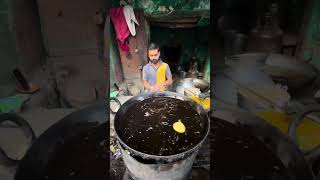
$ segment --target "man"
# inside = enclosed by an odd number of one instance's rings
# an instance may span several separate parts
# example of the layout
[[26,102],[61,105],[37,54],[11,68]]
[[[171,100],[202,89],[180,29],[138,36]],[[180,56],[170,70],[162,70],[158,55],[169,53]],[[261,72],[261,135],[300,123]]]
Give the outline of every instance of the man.
[[149,63],[143,67],[143,80],[145,90],[149,92],[161,91],[165,91],[169,85],[171,85],[173,81],[171,72],[169,67],[168,64],[163,62],[160,58],[160,50],[158,45],[154,43],[151,43],[148,48],[148,51]]

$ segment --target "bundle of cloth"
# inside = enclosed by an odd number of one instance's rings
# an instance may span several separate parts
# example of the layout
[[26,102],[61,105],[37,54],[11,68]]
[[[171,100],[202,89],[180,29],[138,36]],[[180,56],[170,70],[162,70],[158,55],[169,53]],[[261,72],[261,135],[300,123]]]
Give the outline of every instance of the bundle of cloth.
[[129,5],[124,5],[119,7],[113,8],[110,9],[110,14],[109,14],[114,26],[116,32],[116,36],[119,43],[119,47],[127,54],[129,53],[130,49],[128,43],[128,38],[131,33],[131,36],[135,36],[136,34],[135,24],[139,25],[134,13],[133,7]]

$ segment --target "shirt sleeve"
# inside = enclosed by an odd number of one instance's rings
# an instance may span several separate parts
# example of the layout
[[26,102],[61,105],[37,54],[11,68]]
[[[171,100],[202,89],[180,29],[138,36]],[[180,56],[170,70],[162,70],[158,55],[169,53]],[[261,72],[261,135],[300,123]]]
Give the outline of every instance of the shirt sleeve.
[[143,78],[142,76],[143,80],[147,80],[147,77],[146,66],[144,66],[142,72],[142,74]]
[[167,65],[166,72],[166,77],[168,77],[172,76],[172,75],[169,65]]

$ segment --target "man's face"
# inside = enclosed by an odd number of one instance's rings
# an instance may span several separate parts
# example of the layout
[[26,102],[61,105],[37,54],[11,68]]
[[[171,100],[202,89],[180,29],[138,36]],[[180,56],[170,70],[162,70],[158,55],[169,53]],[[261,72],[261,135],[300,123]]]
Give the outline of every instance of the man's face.
[[159,59],[160,55],[160,51],[157,49],[153,50],[149,50],[148,52],[148,55],[150,60],[153,64],[157,64],[159,62],[160,58]]

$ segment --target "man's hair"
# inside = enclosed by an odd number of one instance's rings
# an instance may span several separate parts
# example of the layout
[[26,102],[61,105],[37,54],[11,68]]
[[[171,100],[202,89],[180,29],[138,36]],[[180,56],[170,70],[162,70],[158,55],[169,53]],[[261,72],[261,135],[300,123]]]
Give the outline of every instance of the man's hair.
[[159,46],[155,43],[150,43],[148,49],[149,50],[160,50]]

